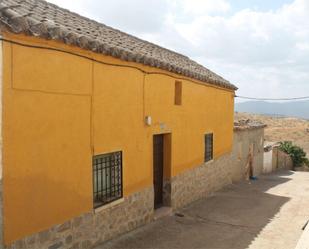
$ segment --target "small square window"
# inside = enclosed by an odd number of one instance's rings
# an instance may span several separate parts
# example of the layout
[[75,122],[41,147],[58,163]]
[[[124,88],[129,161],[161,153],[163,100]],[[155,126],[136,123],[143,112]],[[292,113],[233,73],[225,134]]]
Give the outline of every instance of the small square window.
[[122,152],[115,152],[111,153],[99,155],[93,157],[93,195],[94,209],[104,205],[112,202],[119,199],[123,197],[122,178]]
[[207,162],[213,160],[213,133],[210,133],[205,135],[205,148],[204,161]]
[[181,105],[182,103],[182,82],[178,81],[176,81],[175,84],[175,105]]

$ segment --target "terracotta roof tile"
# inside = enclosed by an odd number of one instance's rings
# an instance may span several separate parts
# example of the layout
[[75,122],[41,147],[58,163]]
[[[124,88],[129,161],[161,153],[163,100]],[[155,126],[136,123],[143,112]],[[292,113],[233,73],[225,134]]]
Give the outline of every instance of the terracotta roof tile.
[[22,33],[47,39],[51,39],[61,41],[67,44],[74,45],[98,53],[109,55],[127,61],[131,61],[162,69],[198,80],[233,90],[238,90],[235,86],[223,78],[187,57],[178,53],[172,51],[130,35],[79,15],[42,0],[0,0],[0,27],[15,33]]

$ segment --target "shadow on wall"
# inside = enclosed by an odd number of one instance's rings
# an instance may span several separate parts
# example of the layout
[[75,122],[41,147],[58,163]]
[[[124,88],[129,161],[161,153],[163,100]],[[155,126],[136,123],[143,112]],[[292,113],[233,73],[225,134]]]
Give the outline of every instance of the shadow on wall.
[[116,240],[99,247],[100,249],[131,248],[201,248],[242,249],[248,247],[279,211],[284,204],[289,201],[290,198],[264,193],[269,189],[289,181],[289,179],[282,177],[292,174],[291,172],[279,172],[275,175],[263,176],[260,180],[249,183],[245,181],[235,185],[231,185],[218,192],[213,196],[193,203],[180,211],[183,215],[183,217],[174,216],[164,219],[126,235]]

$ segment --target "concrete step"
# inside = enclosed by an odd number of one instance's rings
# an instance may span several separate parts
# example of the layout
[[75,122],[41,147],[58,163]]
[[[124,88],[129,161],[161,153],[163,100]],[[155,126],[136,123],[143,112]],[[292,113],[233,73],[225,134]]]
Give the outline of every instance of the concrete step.
[[157,220],[167,216],[172,216],[173,214],[172,208],[170,207],[163,207],[156,209],[154,213],[154,220]]

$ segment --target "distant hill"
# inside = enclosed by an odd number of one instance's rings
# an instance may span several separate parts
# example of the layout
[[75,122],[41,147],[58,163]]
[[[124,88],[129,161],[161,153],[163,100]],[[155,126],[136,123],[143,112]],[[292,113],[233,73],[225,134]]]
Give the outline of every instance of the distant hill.
[[254,113],[259,114],[263,114],[275,116],[283,116],[296,117],[300,118],[307,119],[309,120],[309,101],[299,101],[289,102],[277,103],[261,101],[247,101],[249,102],[236,103],[235,106],[235,111],[240,112]]

